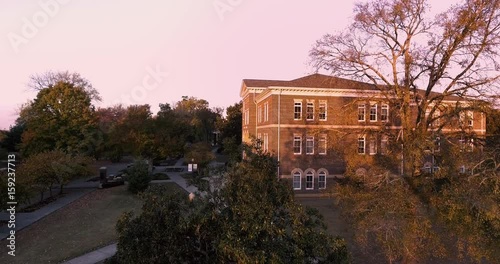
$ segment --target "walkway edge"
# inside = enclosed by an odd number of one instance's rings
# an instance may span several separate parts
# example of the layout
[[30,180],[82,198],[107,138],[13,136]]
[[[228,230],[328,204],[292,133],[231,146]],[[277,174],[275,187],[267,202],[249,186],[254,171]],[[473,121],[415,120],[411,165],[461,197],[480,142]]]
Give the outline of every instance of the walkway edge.
[[64,262],[64,264],[86,264],[97,263],[106,259],[110,258],[116,254],[117,248],[117,243],[116,243],[109,245],[83,255],[75,258],[68,261]]

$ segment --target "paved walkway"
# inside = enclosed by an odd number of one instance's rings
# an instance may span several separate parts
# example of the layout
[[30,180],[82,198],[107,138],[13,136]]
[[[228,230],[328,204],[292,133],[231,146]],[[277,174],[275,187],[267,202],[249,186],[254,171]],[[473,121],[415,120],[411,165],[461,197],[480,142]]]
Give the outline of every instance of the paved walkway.
[[117,250],[117,244],[115,243],[110,245],[109,245],[81,256],[73,259],[66,262],[63,263],[65,264],[92,264],[100,262],[115,255],[115,254]]
[[[98,263],[106,259],[111,257],[116,254],[117,248],[117,244],[115,243],[110,245],[96,250],[88,253],[81,256],[68,261],[63,264],[89,264]],[[180,174],[187,172],[187,166],[183,166],[183,159],[180,159],[176,162],[175,167],[184,167],[184,172],[166,172],[171,180],[157,180],[150,182],[153,183],[174,182],[189,193],[197,193],[198,191],[197,187],[193,186],[188,186],[187,181]],[[160,166],[156,166],[155,171],[159,172],[163,172],[165,168]]]

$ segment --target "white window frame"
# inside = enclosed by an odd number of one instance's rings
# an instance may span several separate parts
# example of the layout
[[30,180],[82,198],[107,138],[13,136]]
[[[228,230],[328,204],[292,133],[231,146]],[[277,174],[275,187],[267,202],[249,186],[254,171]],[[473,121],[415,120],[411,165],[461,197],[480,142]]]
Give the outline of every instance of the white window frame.
[[306,104],[306,120],[309,121],[313,121],[314,119],[314,112],[315,114],[314,107],[314,101],[307,101]]
[[[293,189],[296,190],[301,190],[301,183],[302,173],[299,171],[295,171],[293,172],[292,173],[292,179]],[[296,185],[296,184],[298,184],[297,188]]]
[[[358,136],[357,145],[357,153],[361,155],[367,154],[366,153],[366,137],[364,136]],[[360,146],[361,141],[363,144],[363,148],[362,146],[363,151],[361,153],[360,150],[361,149]]]
[[[301,155],[302,153],[302,136],[300,135],[294,135],[293,142],[293,151],[294,155]],[[296,152],[295,149],[297,141],[299,144],[299,152]]]
[[269,105],[267,101],[264,105],[264,121],[268,121],[269,119]]
[[[378,104],[376,103],[372,104],[370,104],[369,118],[370,122],[376,122],[377,120],[378,108]],[[374,110],[374,113],[372,113],[372,110]],[[373,117],[375,118],[372,118]]]
[[318,141],[318,154],[321,155],[326,155],[327,153],[327,136],[324,134],[320,134]]
[[369,143],[369,154],[372,155],[376,155],[377,153],[377,148],[376,139],[375,137],[371,137]]
[[314,188],[314,172],[310,170],[305,172],[305,179],[306,183],[305,189],[308,190],[313,190]]
[[440,152],[441,148],[441,140],[439,136],[437,136],[434,141],[434,152]]
[[[294,120],[301,120],[302,118],[302,102],[300,101],[294,101]],[[297,111],[297,108],[299,108],[299,111]]]
[[[382,104],[381,107],[381,119],[380,117],[381,122],[389,122],[389,105],[387,104]],[[384,113],[385,111],[385,115]]]
[[268,151],[268,147],[269,141],[268,133],[264,133],[263,136],[263,149],[266,153]]
[[388,153],[388,145],[389,137],[386,135],[382,135],[381,140],[381,154],[383,154],[383,155]]
[[473,127],[473,111],[469,110],[467,112],[467,119],[466,123],[467,121],[467,126],[472,127]]
[[[357,108],[358,113],[357,116],[358,116],[357,118],[359,122],[364,122],[366,119],[366,109],[365,104],[358,104],[358,110]],[[361,114],[363,118],[361,120]],[[360,112],[361,111],[363,112]]]
[[262,106],[259,106],[258,109],[258,123],[261,123],[262,121]]
[[[314,136],[306,136],[306,155],[313,155],[314,153]],[[311,146],[308,144],[312,144]]]
[[318,111],[318,120],[321,121],[327,121],[327,101],[325,101],[321,100],[320,102],[319,100]]
[[246,109],[245,112],[245,125],[248,125],[249,123],[249,109]]
[[[326,179],[327,175],[326,171],[325,171],[322,170],[318,172],[318,189],[326,189]],[[323,180],[322,178],[323,176]]]

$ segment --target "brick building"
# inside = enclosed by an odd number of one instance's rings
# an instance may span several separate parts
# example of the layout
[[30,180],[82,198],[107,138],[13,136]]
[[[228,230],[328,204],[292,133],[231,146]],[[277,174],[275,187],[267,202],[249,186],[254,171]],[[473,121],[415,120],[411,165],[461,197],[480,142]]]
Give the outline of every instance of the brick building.
[[[297,79],[288,81],[244,79],[242,84],[240,95],[242,99],[242,136],[243,142],[250,143],[252,137],[261,139],[263,149],[276,155],[280,163],[278,175],[284,179],[288,179],[295,190],[307,192],[320,190],[326,188],[331,180],[344,174],[346,170],[345,156],[340,154],[339,148],[346,149],[358,156],[368,159],[387,152],[391,142],[401,129],[401,124],[393,110],[392,106],[378,88],[370,84],[318,74],[314,74]],[[484,135],[486,126],[485,115],[468,111],[464,115],[469,130],[478,135]],[[460,97],[446,97],[443,103],[456,104]],[[454,127],[440,129],[443,131],[454,132]],[[345,135],[337,139],[333,133]],[[434,125],[439,126],[438,119]],[[434,170],[434,163],[430,169]]]

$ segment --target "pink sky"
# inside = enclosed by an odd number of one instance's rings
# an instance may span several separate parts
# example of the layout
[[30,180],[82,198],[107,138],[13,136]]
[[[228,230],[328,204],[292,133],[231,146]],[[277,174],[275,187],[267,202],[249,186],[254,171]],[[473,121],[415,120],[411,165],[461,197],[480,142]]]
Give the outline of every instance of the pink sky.
[[[184,95],[207,99],[211,106],[227,107],[239,101],[239,91],[242,78],[274,79],[294,79],[310,73],[314,70],[307,66],[308,52],[315,41],[325,34],[341,30],[348,25],[355,1],[314,0],[309,1],[219,0],[164,0],[138,1],[58,0],[20,1],[0,0],[0,69],[2,86],[0,100],[0,129],[6,129],[14,122],[20,105],[35,97],[37,93],[27,90],[26,84],[31,74],[42,73],[49,70],[77,72],[89,80],[104,99],[96,106],[109,106],[116,103],[150,104],[154,113],[158,111],[158,103],[175,103]],[[456,1],[434,1],[430,2],[436,11]],[[150,74],[157,68],[162,72],[168,72],[167,76]],[[26,24],[34,23],[35,33],[26,30]],[[218,12],[214,6],[229,8]],[[48,3],[49,9],[39,3]],[[149,86],[142,85],[144,78]]]

